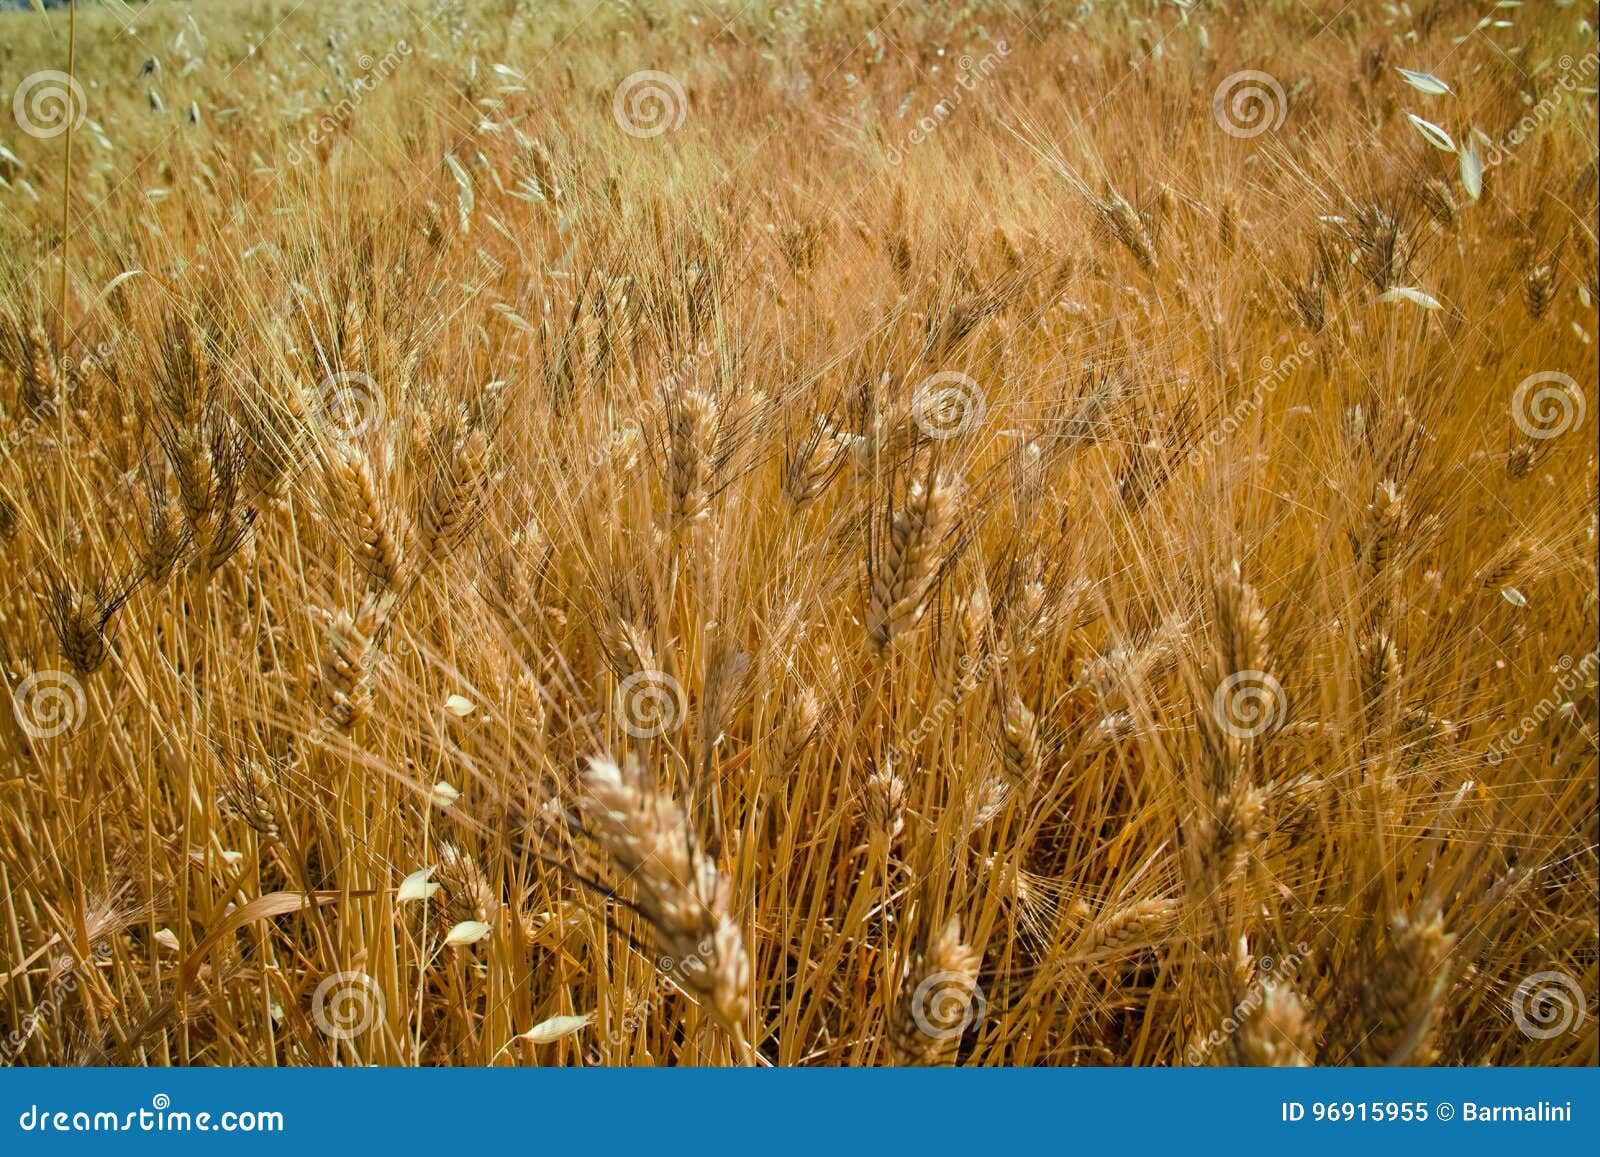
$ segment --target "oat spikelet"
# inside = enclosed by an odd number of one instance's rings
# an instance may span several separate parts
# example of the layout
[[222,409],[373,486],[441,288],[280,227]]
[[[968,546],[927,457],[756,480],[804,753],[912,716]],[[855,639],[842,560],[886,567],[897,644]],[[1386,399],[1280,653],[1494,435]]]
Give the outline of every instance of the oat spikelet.
[[890,1031],[891,1056],[894,1064],[927,1066],[949,1064],[953,1059],[962,1034],[971,1021],[982,954],[962,941],[959,917],[951,917],[926,950],[913,960],[901,990]]
[[672,960],[671,977],[740,1039],[749,1008],[749,966],[740,929],[731,917],[730,884],[698,845],[678,804],[657,790],[631,755],[624,768],[607,758],[591,758],[583,779],[586,795],[584,812],[591,832],[613,860],[620,876],[630,880],[639,911],[655,930],[658,950]]

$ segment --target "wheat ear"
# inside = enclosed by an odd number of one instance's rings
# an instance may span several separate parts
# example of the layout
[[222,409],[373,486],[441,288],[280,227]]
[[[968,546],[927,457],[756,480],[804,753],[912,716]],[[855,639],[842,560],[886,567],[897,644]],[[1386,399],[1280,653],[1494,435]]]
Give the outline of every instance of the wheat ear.
[[749,1012],[749,964],[740,929],[731,917],[730,884],[698,846],[679,804],[655,788],[632,756],[623,768],[609,758],[591,758],[583,779],[590,830],[631,884],[638,911],[654,929],[659,950],[671,962],[665,966],[673,979],[742,1042],[743,1026]]
[[953,485],[937,481],[930,486],[914,483],[904,505],[892,517],[887,542],[873,571],[867,622],[868,637],[876,651],[882,654],[922,618],[927,591],[939,564],[943,536],[951,521],[955,506]]
[[961,940],[959,917],[951,917],[926,950],[913,961],[897,1002],[891,1027],[890,1045],[894,1063],[901,1065],[938,1065],[951,1063],[962,1033],[970,1022],[982,954]]

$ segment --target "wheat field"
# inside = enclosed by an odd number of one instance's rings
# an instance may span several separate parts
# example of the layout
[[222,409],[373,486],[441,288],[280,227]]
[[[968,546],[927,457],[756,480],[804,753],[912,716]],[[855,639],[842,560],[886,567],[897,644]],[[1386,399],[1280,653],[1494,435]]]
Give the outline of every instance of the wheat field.
[[0,1058],[18,1065],[1595,1065],[1597,984],[1596,5],[1467,2],[821,2],[155,3],[0,13],[0,663],[14,709],[0,714]]

